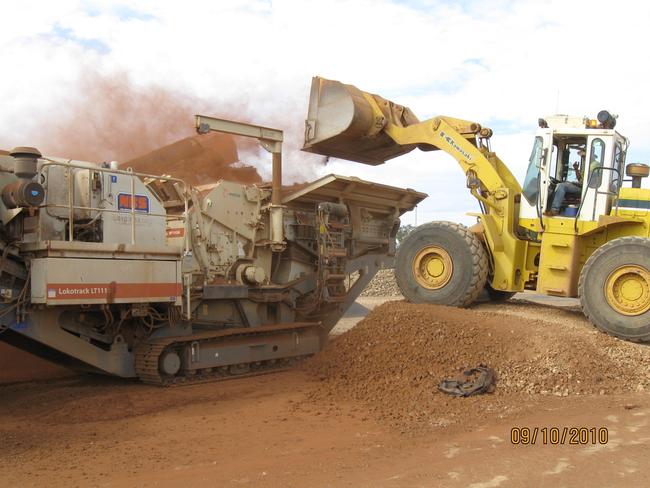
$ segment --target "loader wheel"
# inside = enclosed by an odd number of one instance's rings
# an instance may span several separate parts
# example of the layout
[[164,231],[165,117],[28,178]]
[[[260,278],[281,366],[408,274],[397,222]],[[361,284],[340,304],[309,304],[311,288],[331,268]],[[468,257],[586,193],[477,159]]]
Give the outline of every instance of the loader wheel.
[[612,240],[595,251],[586,262],[581,273],[579,283],[579,293],[583,311],[589,320],[599,329],[619,338],[637,342],[650,342],[650,239],[638,237],[624,237]]
[[463,307],[468,306],[474,302],[485,286],[488,272],[488,261],[486,253],[481,243],[472,232],[464,226],[449,222],[432,222],[420,226],[410,233],[400,245],[396,257],[396,266],[395,273],[398,286],[407,300],[416,303],[429,303]]

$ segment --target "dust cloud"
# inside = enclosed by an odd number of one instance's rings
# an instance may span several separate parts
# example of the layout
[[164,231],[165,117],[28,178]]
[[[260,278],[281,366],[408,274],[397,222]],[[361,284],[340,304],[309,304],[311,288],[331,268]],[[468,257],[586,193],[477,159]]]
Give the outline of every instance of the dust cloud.
[[[250,183],[269,180],[271,175],[270,154],[263,150],[255,140],[213,133],[197,137],[194,127],[194,114],[202,114],[283,129],[285,133],[283,183],[288,184],[310,180],[319,176],[324,159],[301,151],[304,112],[288,108],[287,101],[265,104],[263,109],[249,106],[249,94],[242,93],[242,99],[216,103],[161,85],[136,86],[125,73],[110,75],[91,73],[83,75],[71,91],[71,96],[48,113],[41,113],[33,131],[20,137],[46,155],[96,162],[117,160],[122,167],[132,167],[136,170],[153,174],[167,174],[186,179],[191,184],[202,184],[221,178]],[[12,144],[3,142],[3,149],[9,149]]]
[[191,136],[154,150],[142,156],[132,159],[121,165],[123,167],[130,167],[138,172],[150,174],[167,174],[182,179],[187,183],[194,186],[212,183],[220,179],[248,184],[260,183],[262,178],[254,167],[245,165],[239,162],[237,147],[233,138],[228,135],[213,132],[208,134]]
[[197,109],[205,108],[203,103],[186,95],[181,95],[161,86],[139,87],[133,84],[125,74],[105,76],[97,74],[88,74],[79,79],[72,92],[76,95],[62,102],[62,106],[44,120],[39,121],[37,133],[27,135],[27,139],[45,154],[90,161],[125,161],[177,140],[193,134],[193,115]]

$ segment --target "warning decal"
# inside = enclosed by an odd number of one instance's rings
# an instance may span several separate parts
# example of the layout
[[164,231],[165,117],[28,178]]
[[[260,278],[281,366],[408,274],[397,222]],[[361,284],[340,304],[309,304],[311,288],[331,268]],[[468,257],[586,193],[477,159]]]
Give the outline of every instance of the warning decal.
[[[149,213],[149,200],[148,196],[136,194],[135,197],[133,208],[135,212]],[[118,210],[123,211],[132,211],[132,194],[120,193],[118,195]]]
[[173,238],[184,237],[185,233],[184,231],[184,227],[180,227],[174,228],[168,227],[166,230],[166,237],[169,238]]

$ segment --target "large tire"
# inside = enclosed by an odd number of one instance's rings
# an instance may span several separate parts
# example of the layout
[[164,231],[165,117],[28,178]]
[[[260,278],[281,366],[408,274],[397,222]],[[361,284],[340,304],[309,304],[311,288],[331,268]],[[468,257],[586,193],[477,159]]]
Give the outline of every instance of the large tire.
[[611,241],[602,246],[593,253],[583,267],[579,282],[579,294],[583,311],[587,318],[599,329],[618,338],[636,342],[650,342],[650,239],[638,237],[622,237]]
[[462,307],[470,306],[477,298],[485,287],[488,271],[488,260],[487,255],[479,239],[463,225],[442,221],[428,223],[420,226],[410,233],[400,244],[396,257],[395,275],[398,286],[407,300],[416,303],[428,303]]

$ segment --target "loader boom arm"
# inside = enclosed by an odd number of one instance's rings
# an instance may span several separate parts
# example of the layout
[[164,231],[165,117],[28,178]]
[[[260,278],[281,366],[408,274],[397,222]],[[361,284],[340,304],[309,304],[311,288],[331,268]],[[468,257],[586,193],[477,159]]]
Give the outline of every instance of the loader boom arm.
[[[329,156],[338,157],[368,164],[382,164],[387,160],[407,153],[417,147],[424,151],[443,150],[456,160],[467,177],[467,185],[472,195],[482,203],[483,213],[474,215],[480,218],[487,249],[492,257],[492,286],[498,290],[523,290],[524,283],[523,276],[527,242],[518,238],[515,231],[521,187],[506,165],[488,148],[492,131],[474,122],[443,116],[421,121],[407,108],[376,95],[364,92],[351,85],[315,77],[312,82],[311,97],[305,135],[305,150]],[[495,254],[501,254],[497,260]]]
[[508,190],[515,193],[521,193],[521,187],[510,171],[498,157],[495,153],[489,151],[486,146],[474,144],[476,140],[485,141],[490,137],[480,137],[478,132],[470,132],[469,127],[478,125],[478,131],[482,131],[481,126],[475,123],[443,116],[439,116],[410,126],[402,127],[391,124],[386,125],[385,131],[398,145],[426,144],[444,151],[456,159],[464,173],[480,182],[481,193],[489,195],[496,194],[500,195],[503,190]]

